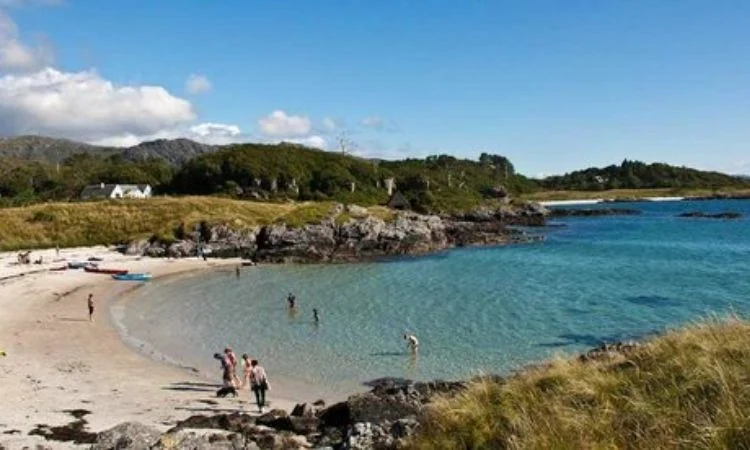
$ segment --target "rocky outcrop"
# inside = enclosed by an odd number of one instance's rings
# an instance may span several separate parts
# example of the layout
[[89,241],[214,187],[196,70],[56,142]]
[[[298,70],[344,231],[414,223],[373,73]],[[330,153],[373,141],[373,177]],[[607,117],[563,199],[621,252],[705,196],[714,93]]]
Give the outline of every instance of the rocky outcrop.
[[157,442],[162,434],[158,429],[136,422],[127,422],[118,425],[97,435],[95,443],[91,446],[91,450],[131,449],[148,449]]
[[312,448],[389,449],[400,448],[406,438],[412,435],[419,426],[418,419],[426,406],[436,394],[454,394],[466,388],[465,383],[439,381],[424,383],[400,379],[384,378],[368,383],[373,387],[370,392],[351,396],[347,400],[323,409],[316,409],[314,405],[298,404],[289,415],[285,410],[276,409],[257,417],[242,413],[220,414],[210,416],[196,415],[179,422],[165,433],[138,423],[125,423],[98,434],[92,449],[100,450],[171,449],[175,448],[206,449],[302,449]]
[[742,217],[742,214],[737,212],[731,212],[709,213],[697,211],[692,212],[687,212],[679,214],[678,217],[685,218],[699,218],[722,219],[738,219]]
[[[179,422],[165,433],[137,423],[125,423],[98,434],[92,449],[100,450],[169,449],[183,448],[212,450],[217,449],[394,449],[403,448],[409,437],[418,431],[428,407],[437,396],[451,396],[459,394],[468,387],[468,382],[449,382],[443,381],[421,382],[392,378],[383,378],[366,383],[373,388],[368,392],[354,395],[344,401],[318,410],[317,405],[298,404],[289,415],[285,410],[276,409],[256,417],[244,413],[220,414],[211,416],[195,415]],[[578,357],[582,363],[613,361],[628,355],[640,346],[636,342],[616,342],[601,345]],[[503,384],[507,379],[500,376],[488,376],[481,379]],[[636,366],[626,358],[621,367],[628,370]]]
[[621,208],[587,208],[583,209],[573,208],[552,208],[549,213],[549,217],[589,217],[602,216],[625,215],[638,215],[643,212],[637,209]]
[[[150,244],[139,241],[124,247],[125,252],[131,254],[138,253],[155,257],[176,257],[195,256],[200,251],[211,257],[240,257],[260,262],[279,263],[350,262],[405,255],[419,255],[455,247],[475,245],[496,245],[531,242],[543,237],[510,227],[514,225],[539,226],[545,223],[546,209],[537,205],[525,205],[521,207],[494,210],[482,209],[462,215],[438,216],[399,211],[392,219],[387,221],[369,214],[366,209],[355,205],[337,205],[332,211],[330,217],[318,223],[295,227],[280,223],[240,230],[223,224],[210,227],[210,238],[199,245],[190,238],[168,243],[155,241]],[[338,217],[345,217],[342,224]]]

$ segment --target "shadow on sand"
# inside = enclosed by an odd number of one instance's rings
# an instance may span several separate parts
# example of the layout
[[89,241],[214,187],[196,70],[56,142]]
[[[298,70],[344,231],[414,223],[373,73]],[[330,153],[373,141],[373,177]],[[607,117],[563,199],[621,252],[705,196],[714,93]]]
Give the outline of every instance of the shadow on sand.
[[162,388],[164,390],[184,391],[205,392],[214,392],[222,386],[219,384],[196,382],[177,382]]

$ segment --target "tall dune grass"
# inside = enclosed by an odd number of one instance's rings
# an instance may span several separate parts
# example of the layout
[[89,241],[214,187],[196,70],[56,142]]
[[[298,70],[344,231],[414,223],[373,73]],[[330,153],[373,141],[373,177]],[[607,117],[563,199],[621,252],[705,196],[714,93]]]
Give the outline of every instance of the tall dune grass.
[[243,201],[212,197],[182,197],[178,198],[154,198],[146,200],[115,200],[94,202],[38,204],[26,207],[0,209],[0,250],[53,247],[57,245],[64,247],[120,243],[139,238],[148,238],[154,235],[171,237],[179,224],[184,224],[185,230],[192,231],[195,224],[204,221],[211,223],[228,223],[238,228],[267,224],[282,221],[297,225],[322,220],[331,209],[332,203],[267,203]]
[[413,449],[704,449],[750,449],[750,324],[735,319],[722,322],[715,321],[671,332],[650,341],[624,355],[619,354],[606,361],[553,360],[548,366],[527,370],[502,383],[488,380],[473,383],[468,390],[452,398],[440,398],[428,410],[420,432],[408,445]]

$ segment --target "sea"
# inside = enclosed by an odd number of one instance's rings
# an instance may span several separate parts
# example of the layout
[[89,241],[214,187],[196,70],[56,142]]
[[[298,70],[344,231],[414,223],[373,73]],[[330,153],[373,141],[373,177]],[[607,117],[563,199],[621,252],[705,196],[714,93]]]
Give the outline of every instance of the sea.
[[[418,380],[463,379],[478,375],[507,374],[551,357],[574,354],[606,342],[645,338],[679,326],[736,315],[746,318],[750,313],[750,201],[734,200],[586,204],[585,208],[632,208],[642,210],[640,215],[558,219],[549,227],[528,230],[546,235],[544,242],[485,248],[461,248],[421,257],[406,257],[379,262],[327,265],[272,265],[243,268],[239,279],[231,269],[148,283],[112,308],[111,314],[125,340],[148,355],[198,370],[219,380],[218,364],[211,356],[227,347],[260,360],[273,380],[320,397],[339,398],[366,388],[367,382],[382,377],[398,377]],[[740,220],[680,218],[676,215],[690,211],[720,212],[733,211],[744,214]],[[417,356],[408,351],[403,333],[414,333],[421,342]],[[297,297],[297,309],[290,312],[286,299],[290,292]],[[313,321],[312,308],[319,309],[320,323]]]

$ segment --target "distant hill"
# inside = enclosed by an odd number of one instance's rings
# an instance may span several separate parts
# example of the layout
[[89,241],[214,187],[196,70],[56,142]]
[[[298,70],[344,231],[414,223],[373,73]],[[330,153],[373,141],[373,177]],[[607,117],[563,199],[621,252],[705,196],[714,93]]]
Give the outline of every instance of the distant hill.
[[135,146],[123,149],[121,153],[126,160],[135,161],[144,161],[150,158],[159,158],[164,160],[174,166],[180,166],[190,159],[200,155],[213,152],[221,147],[199,143],[188,139],[181,138],[172,140],[162,139],[151,141],[141,143]]
[[83,153],[105,157],[119,154],[127,161],[143,161],[153,158],[159,158],[174,166],[178,166],[196,156],[215,151],[219,147],[200,143],[185,139],[178,139],[170,140],[162,139],[141,143],[135,146],[124,148],[97,146],[65,139],[61,139],[39,136],[16,136],[18,137],[0,138],[0,158],[9,158],[19,160],[34,161],[53,164],[58,162],[62,162],[73,155]]
[[118,153],[119,149],[105,147],[101,147],[65,139],[60,139],[41,136],[25,135],[24,136],[8,137],[0,138],[0,157],[49,163],[54,163],[61,162],[72,155],[80,153],[89,153],[107,156]]
[[612,165],[601,168],[594,167],[568,173],[564,175],[548,177],[538,181],[542,188],[549,190],[588,190],[593,191],[615,189],[672,188],[710,188],[733,187],[750,187],[750,179],[711,171],[703,171],[686,167],[673,166],[663,163],[653,163],[649,164],[638,161],[631,161],[626,159],[619,165]]

